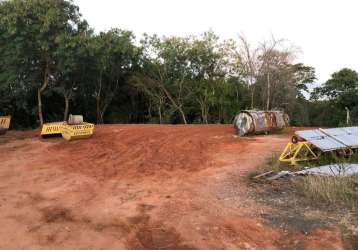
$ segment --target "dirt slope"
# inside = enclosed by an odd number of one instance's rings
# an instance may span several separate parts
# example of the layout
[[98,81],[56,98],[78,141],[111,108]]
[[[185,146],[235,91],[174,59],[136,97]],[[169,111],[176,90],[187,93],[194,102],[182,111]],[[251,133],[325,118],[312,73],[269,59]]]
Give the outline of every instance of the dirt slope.
[[228,125],[194,125],[190,126],[152,125],[106,125],[96,127],[95,135],[87,140],[67,142],[59,138],[44,140],[38,139],[38,131],[22,132],[11,132],[0,138],[0,223],[0,249],[273,249],[341,249],[340,233],[333,229],[322,230],[305,235],[300,232],[286,232],[278,228],[271,228],[259,218],[266,208],[257,204],[247,196],[247,189],[244,179],[245,175],[274,153],[281,151],[288,139],[288,135],[257,136],[248,138],[239,138],[234,135],[234,129]]

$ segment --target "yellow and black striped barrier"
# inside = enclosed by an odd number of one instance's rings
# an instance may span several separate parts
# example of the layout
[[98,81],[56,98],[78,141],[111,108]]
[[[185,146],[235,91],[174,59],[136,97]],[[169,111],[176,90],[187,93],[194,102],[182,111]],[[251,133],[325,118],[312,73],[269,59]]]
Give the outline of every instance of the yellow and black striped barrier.
[[10,127],[11,117],[12,116],[0,116],[0,134],[5,134]]
[[67,140],[73,140],[89,138],[93,133],[94,131],[94,124],[88,123],[83,123],[74,125],[70,125],[65,122],[55,122],[53,123],[48,123],[44,124],[42,128],[41,135],[43,137],[47,137],[59,135],[62,135],[63,138]]
[[53,135],[61,135],[62,133],[62,127],[65,122],[55,122],[51,123],[47,123],[42,126],[41,136],[45,137]]
[[94,124],[88,123],[84,123],[82,124],[74,125],[70,125],[66,124],[62,126],[62,137],[67,140],[73,140],[89,138],[93,133],[94,129]]

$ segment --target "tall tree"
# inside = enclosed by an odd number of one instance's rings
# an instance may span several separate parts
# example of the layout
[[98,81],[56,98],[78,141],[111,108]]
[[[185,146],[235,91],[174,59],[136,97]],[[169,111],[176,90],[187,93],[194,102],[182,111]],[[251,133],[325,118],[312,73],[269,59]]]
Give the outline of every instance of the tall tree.
[[244,35],[240,35],[239,40],[239,52],[241,60],[240,61],[241,74],[245,78],[247,85],[250,90],[250,101],[251,99],[250,108],[254,110],[255,104],[255,88],[259,72],[261,66],[261,62],[259,56],[259,47],[252,48],[252,46]]
[[90,45],[90,50],[92,51],[96,65],[96,76],[93,80],[94,92],[94,96],[96,100],[96,105],[97,123],[103,123],[104,114],[115,96],[120,85],[127,81],[138,63],[139,53],[139,49],[134,44],[134,37],[132,32],[117,29],[113,29],[107,32],[102,32],[98,35],[92,38]]
[[336,121],[337,125],[339,124],[345,124],[346,108],[350,110],[354,122],[358,121],[358,73],[352,69],[344,68],[339,71],[332,74],[330,79],[321,86],[314,89],[312,97],[313,100],[325,100],[326,109],[331,109],[330,106],[334,106],[337,112],[331,112],[327,118]]
[[0,55],[3,59],[1,64],[5,71],[0,72],[2,80],[9,84],[16,83],[16,87],[21,88],[21,84],[31,85],[37,88],[38,114],[38,118],[41,125],[43,124],[44,120],[42,109],[43,109],[42,95],[49,85],[57,71],[57,61],[55,55],[58,45],[59,38],[65,33],[71,33],[72,30],[80,27],[82,22],[78,7],[73,4],[72,1],[60,0],[11,0],[0,2]]
[[54,90],[62,95],[64,99],[64,120],[68,119],[70,106],[70,102],[76,91],[86,91],[83,87],[91,69],[88,65],[89,61],[89,57],[88,44],[92,33],[87,26],[83,26],[82,28],[71,33],[64,33],[58,40],[59,45],[56,51],[57,65],[57,72],[54,76],[55,87],[52,89]]

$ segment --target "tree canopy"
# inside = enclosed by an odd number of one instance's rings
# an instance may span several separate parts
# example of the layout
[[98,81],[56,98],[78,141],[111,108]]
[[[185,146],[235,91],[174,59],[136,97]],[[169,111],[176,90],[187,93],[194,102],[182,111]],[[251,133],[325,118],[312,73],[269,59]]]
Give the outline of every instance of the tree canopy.
[[331,79],[321,86],[315,89],[310,99],[307,99],[310,84],[316,81],[314,68],[297,61],[295,48],[284,39],[276,40],[273,36],[270,40],[260,41],[255,47],[243,36],[239,36],[237,40],[220,38],[211,30],[196,36],[177,36],[163,37],[145,34],[137,39],[131,31],[116,29],[95,33],[79,12],[79,7],[69,0],[9,0],[0,2],[0,114],[9,114],[13,116],[13,126],[17,128],[26,128],[35,127],[45,122],[66,120],[69,113],[83,114],[88,121],[102,123],[230,123],[239,110],[253,108],[262,110],[279,109],[288,112],[294,125],[336,126],[345,121],[345,107],[350,108],[353,123],[358,115],[358,98],[357,73],[347,68],[333,74]]
[[343,125],[346,120],[346,109],[349,110],[352,117],[352,121],[355,125],[358,121],[358,74],[356,71],[346,68],[344,68],[337,72],[333,73],[330,79],[320,87],[317,87],[314,91],[312,96],[312,100],[321,104],[325,104],[325,109],[327,116],[321,118],[322,122],[328,122],[330,126],[331,124],[341,124]]

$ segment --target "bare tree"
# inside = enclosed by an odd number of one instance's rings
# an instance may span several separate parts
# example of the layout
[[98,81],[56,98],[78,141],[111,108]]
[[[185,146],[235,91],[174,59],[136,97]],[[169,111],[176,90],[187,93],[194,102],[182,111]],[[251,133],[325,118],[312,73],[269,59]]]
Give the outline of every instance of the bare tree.
[[[291,84],[293,75],[290,66],[295,58],[296,48],[283,39],[276,39],[273,35],[267,40],[262,41],[256,46],[252,46],[244,36],[240,35],[239,39],[240,39],[239,53],[241,58],[241,67],[249,87],[251,96],[251,108],[254,108],[257,103],[255,103],[255,97],[257,96],[261,98],[262,108],[268,110],[274,107],[273,104],[274,97],[279,88],[286,84],[286,85]],[[258,87],[260,89],[260,93],[255,93]]]
[[293,75],[290,65],[291,65],[295,57],[296,52],[296,48],[291,44],[287,44],[287,40],[281,39],[277,40],[272,34],[270,39],[264,41],[260,43],[259,48],[259,57],[261,62],[259,72],[261,79],[264,79],[266,91],[263,92],[265,99],[264,104],[265,102],[264,109],[269,110],[273,107],[272,102],[274,95],[277,91],[277,88],[286,85],[291,84]]
[[272,80],[274,80],[273,75],[278,69],[278,64],[282,63],[282,62],[279,57],[282,54],[278,53],[279,49],[278,47],[282,44],[284,40],[276,40],[274,36],[271,33],[271,37],[270,40],[266,40],[260,43],[259,47],[259,51],[261,63],[260,73],[266,76],[266,110],[270,110],[271,105],[270,107],[271,102],[270,101],[272,85]]
[[244,77],[246,78],[251,95],[251,109],[255,108],[254,107],[255,85],[260,67],[259,51],[259,47],[253,48],[252,47],[244,35],[240,35],[239,38],[240,42],[239,43],[239,52],[241,59],[241,65],[243,72]]

